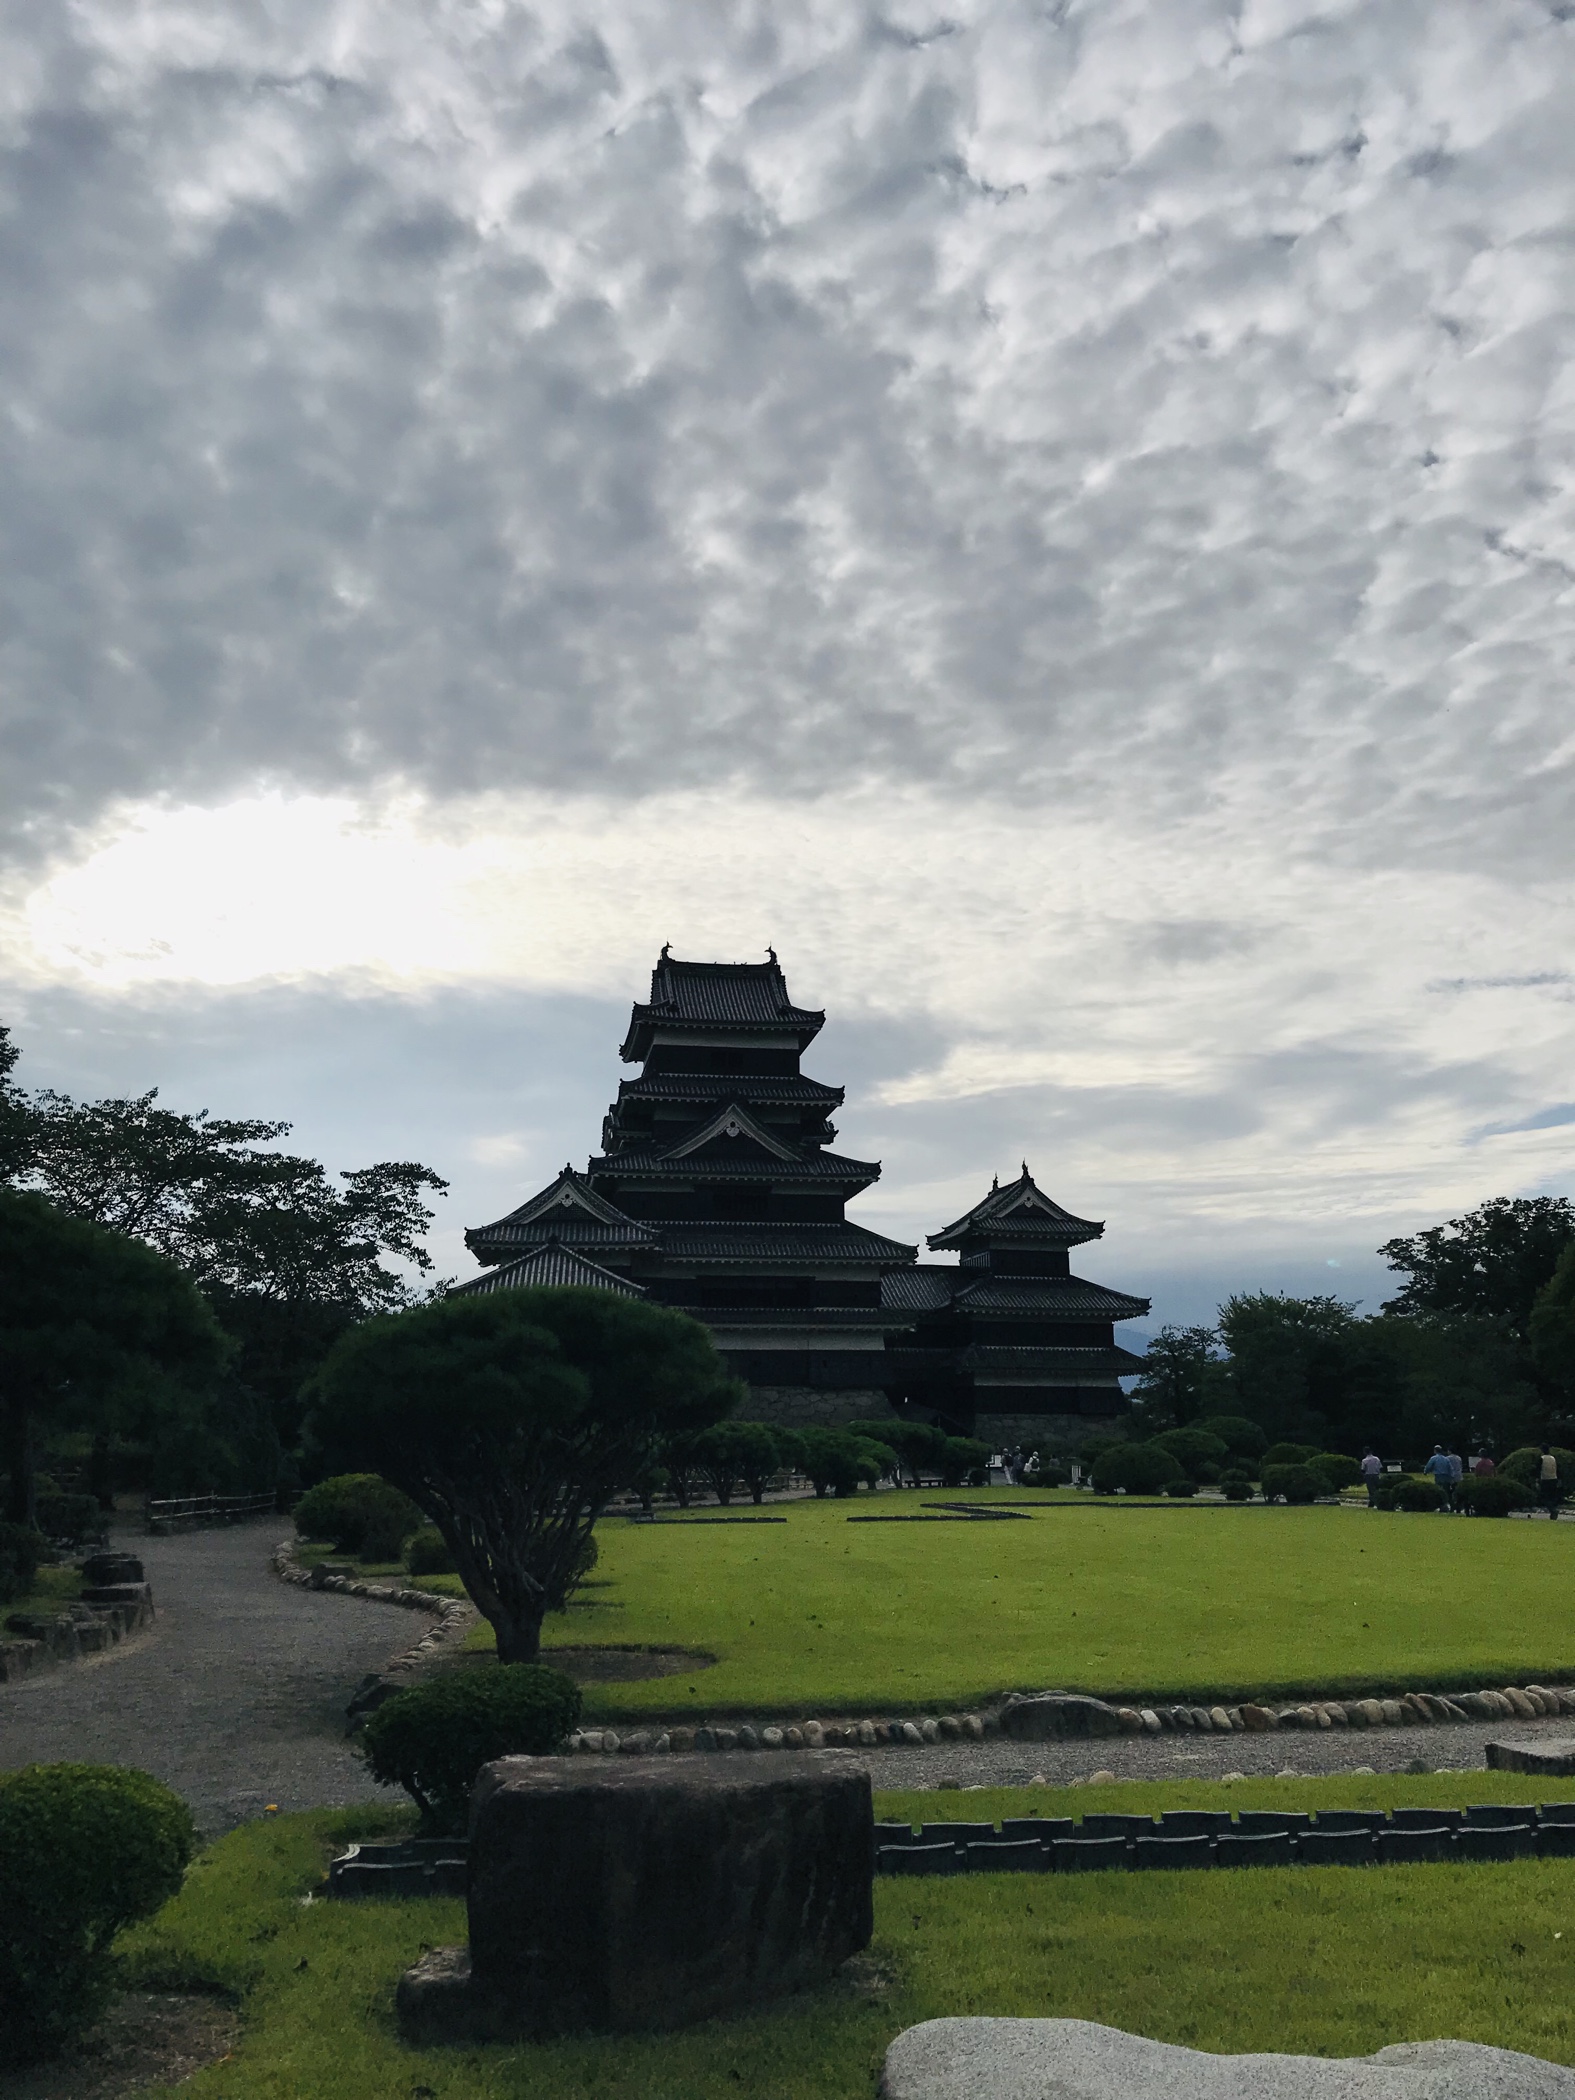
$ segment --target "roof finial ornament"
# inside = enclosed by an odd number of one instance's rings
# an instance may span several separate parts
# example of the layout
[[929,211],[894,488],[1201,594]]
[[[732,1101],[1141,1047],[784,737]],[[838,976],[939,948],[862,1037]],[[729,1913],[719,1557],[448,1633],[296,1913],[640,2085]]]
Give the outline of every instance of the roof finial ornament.
[[772,965],[777,965],[778,959],[774,946],[768,944],[767,951],[768,959]]
[[1024,1179],[1028,1180],[1032,1179],[1026,1159],[1022,1160],[1022,1174]]
[[660,952],[659,960],[664,962],[668,960],[670,955],[670,942],[664,942]]
[[992,1176],[992,1193],[999,1191],[999,1179],[998,1174]]

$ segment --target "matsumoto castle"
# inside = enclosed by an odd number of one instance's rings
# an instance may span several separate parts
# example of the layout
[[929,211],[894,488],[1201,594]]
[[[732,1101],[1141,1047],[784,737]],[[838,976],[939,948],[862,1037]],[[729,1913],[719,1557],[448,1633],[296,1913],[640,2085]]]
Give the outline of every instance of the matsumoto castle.
[[838,1422],[898,1409],[995,1443],[1071,1444],[1125,1405],[1118,1379],[1139,1369],[1139,1358],[1114,1343],[1113,1324],[1147,1314],[1149,1302],[1071,1274],[1070,1249],[1101,1237],[1103,1224],[1070,1215],[1023,1174],[928,1239],[929,1249],[957,1252],[957,1266],[918,1262],[917,1250],[847,1220],[844,1206],[878,1179],[881,1165],[830,1150],[845,1091],[802,1074],[799,1061],[824,1024],[824,1013],[794,1006],[779,965],[681,962],[664,950],[652,974],[649,1002],[635,1005],[620,1055],[639,1075],[622,1081],[603,1126],[601,1154],[465,1238],[488,1272],[459,1288],[469,1293],[537,1284],[598,1286],[681,1308],[703,1321],[752,1397],[747,1413],[785,1423]]

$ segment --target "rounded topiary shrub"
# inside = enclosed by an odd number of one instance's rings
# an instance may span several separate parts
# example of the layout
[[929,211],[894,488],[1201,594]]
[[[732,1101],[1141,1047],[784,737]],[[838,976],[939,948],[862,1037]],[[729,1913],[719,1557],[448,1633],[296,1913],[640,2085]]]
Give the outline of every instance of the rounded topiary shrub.
[[1444,1506],[1444,1494],[1430,1478],[1403,1475],[1395,1485],[1387,1506],[1397,1510],[1415,1513],[1436,1512]]
[[32,1587],[39,1563],[46,1549],[46,1542],[39,1532],[29,1527],[8,1523],[0,1523],[0,1603],[10,1603],[27,1594]]
[[1225,1473],[1221,1483],[1221,1487],[1226,1499],[1232,1502],[1243,1502],[1251,1500],[1254,1492],[1254,1483],[1246,1474],[1238,1472]]
[[569,1677],[541,1664],[479,1665],[458,1669],[395,1695],[369,1717],[362,1736],[362,1752],[370,1772],[379,1783],[404,1787],[431,1826],[462,1827],[470,1789],[482,1765],[508,1755],[543,1755],[557,1748],[578,1722],[582,1693]]
[[1265,1464],[1262,1471],[1262,1485],[1265,1501],[1272,1501],[1283,1498],[1289,1505],[1309,1505],[1328,1490],[1313,1467],[1300,1463],[1278,1464]]
[[1325,1483],[1325,1492],[1335,1495],[1345,1488],[1355,1486],[1363,1478],[1358,1460],[1344,1454],[1321,1452],[1307,1462]]
[[1178,1499],[1192,1498],[1197,1494],[1198,1484],[1195,1480],[1188,1478],[1167,1481],[1163,1491],[1167,1497]]
[[1150,1440],[1176,1458],[1188,1475],[1195,1480],[1202,1478],[1202,1468],[1211,1464],[1217,1465],[1229,1456],[1225,1441],[1198,1425],[1163,1432]]
[[1514,1510],[1529,1506],[1534,1500],[1533,1495],[1516,1480],[1499,1474],[1482,1477],[1467,1474],[1460,1484],[1456,1493],[1474,1515],[1505,1518]]
[[298,1534],[305,1538],[329,1541],[336,1550],[370,1562],[398,1561],[405,1538],[422,1525],[421,1511],[402,1493],[376,1474],[349,1474],[324,1480],[303,1495],[292,1514]]
[[1110,1494],[1121,1488],[1130,1494],[1158,1494],[1171,1482],[1184,1478],[1182,1465],[1170,1452],[1152,1443],[1119,1442],[1106,1445],[1094,1462],[1091,1477],[1095,1492]]
[[411,1535],[404,1545],[404,1560],[407,1570],[413,1577],[456,1573],[452,1552],[441,1532],[434,1525],[426,1525]]
[[1209,1415],[1199,1419],[1195,1426],[1220,1439],[1226,1446],[1232,1457],[1255,1461],[1268,1449],[1270,1440],[1267,1433],[1255,1422],[1242,1416]]
[[178,1890],[192,1847],[191,1814],[175,1794],[144,1773],[105,1765],[32,1765],[0,1775],[0,2062],[19,2063],[53,2053],[100,2015],[112,1991],[112,1941],[127,1925],[155,1911]]
[[[1536,1492],[1540,1489],[1541,1446],[1526,1446],[1511,1452],[1498,1467],[1496,1477],[1507,1477]],[[1558,1480],[1562,1494],[1569,1494],[1575,1487],[1575,1452],[1561,1447],[1553,1447],[1553,1454],[1558,1464]]]
[[1268,1466],[1306,1464],[1318,1455],[1318,1447],[1281,1441],[1271,1445],[1262,1455],[1263,1465]]

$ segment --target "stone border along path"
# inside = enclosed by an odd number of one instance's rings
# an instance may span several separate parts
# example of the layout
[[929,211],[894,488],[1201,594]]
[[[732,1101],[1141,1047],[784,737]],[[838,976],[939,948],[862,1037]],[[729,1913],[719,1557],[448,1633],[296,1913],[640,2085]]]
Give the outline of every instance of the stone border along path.
[[[407,1649],[388,1662],[378,1684],[387,1686],[384,1697],[404,1687],[388,1681],[400,1673],[407,1674],[436,1659],[441,1650],[462,1640],[481,1615],[469,1599],[458,1599],[394,1584],[368,1583],[326,1572],[322,1565],[306,1570],[294,1560],[296,1541],[288,1537],[277,1544],[270,1565],[281,1580],[319,1592],[343,1594],[434,1614],[439,1621]],[[369,1711],[377,1701],[366,1699],[364,1686],[351,1706],[352,1713]]]
[[[565,1746],[570,1754],[662,1754],[667,1752],[849,1747],[979,1742],[1003,1735],[1020,1743],[1171,1735],[1264,1734],[1290,1729],[1333,1731],[1435,1726],[1449,1722],[1527,1720],[1575,1715],[1575,1689],[1530,1686],[1444,1696],[1414,1692],[1397,1699],[1366,1698],[1347,1702],[1325,1701],[1273,1707],[1250,1702],[1239,1706],[1114,1707],[1079,1695],[1010,1696],[1000,1709],[932,1717],[848,1722],[635,1727],[625,1734],[613,1728],[581,1730]],[[1077,1711],[1076,1728],[1055,1726],[1053,1712],[1042,1729],[1033,1725],[1033,1709],[1063,1707]]]
[[358,1680],[387,1666],[392,1627],[386,1605],[362,1599],[322,1595],[274,1580],[269,1565],[279,1519],[149,1538],[121,1531],[117,1541],[143,1558],[159,1615],[135,1640],[65,1669],[40,1671],[0,1688],[0,1767],[59,1761],[103,1762],[141,1768],[168,1784],[191,1805],[204,1836],[213,1836],[276,1805],[282,1812],[402,1799],[371,1780],[345,1736],[345,1704]]

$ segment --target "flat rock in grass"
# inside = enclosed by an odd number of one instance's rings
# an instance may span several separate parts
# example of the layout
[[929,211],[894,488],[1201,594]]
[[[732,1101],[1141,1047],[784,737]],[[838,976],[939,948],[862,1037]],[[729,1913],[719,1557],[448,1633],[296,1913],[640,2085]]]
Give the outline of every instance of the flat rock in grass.
[[472,1793],[468,1885],[469,1951],[444,1950],[405,1974],[398,1995],[401,2026],[409,2039],[459,2041],[586,2031],[677,2028],[821,1982],[871,1938],[874,1832],[869,1772],[857,1757],[835,1751],[806,1751],[793,1761],[511,1758],[483,1767]]
[[1161,2043],[1086,2021],[949,2017],[924,2023],[900,2033],[887,2052],[880,2090],[884,2100],[1135,2100],[1332,2100],[1575,2100],[1575,2071],[1521,2053],[1452,2040],[1393,2045],[1368,2058],[1332,2059],[1274,2054],[1222,2056]]
[[1012,1695],[1003,1705],[999,1716],[1002,1733],[1015,1740],[1036,1741],[1103,1738],[1123,1732],[1119,1711],[1096,1697],[1066,1693],[1049,1693],[1035,1696]]
[[1575,1738],[1558,1738],[1542,1741],[1493,1741],[1485,1746],[1487,1768],[1537,1775],[1554,1776],[1575,1775]]

